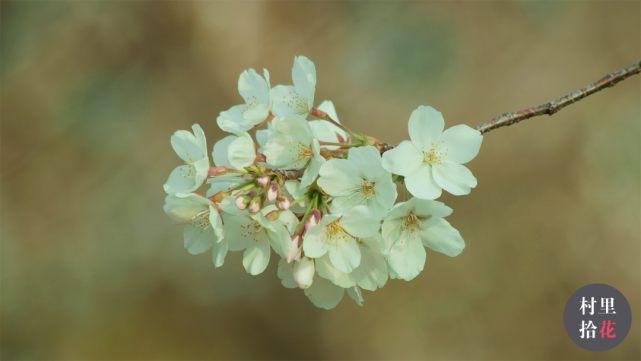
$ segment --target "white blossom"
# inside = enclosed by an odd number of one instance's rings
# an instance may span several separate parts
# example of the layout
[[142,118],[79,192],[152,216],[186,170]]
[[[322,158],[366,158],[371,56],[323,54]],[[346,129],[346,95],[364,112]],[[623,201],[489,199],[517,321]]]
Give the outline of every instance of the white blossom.
[[416,197],[424,199],[434,199],[440,197],[442,188],[454,195],[464,195],[470,193],[470,188],[474,188],[477,183],[476,179],[468,169],[462,165],[470,161],[477,155],[483,138],[480,132],[465,125],[458,125],[450,128],[443,132],[444,122],[442,115],[431,107],[421,106],[413,112],[409,120],[408,127],[411,141],[404,141],[395,148],[383,154],[383,166],[388,172],[405,176],[405,184],[410,193]]
[[213,247],[212,252],[213,261],[216,267],[222,266],[228,247],[221,218],[214,205],[211,201],[197,194],[192,193],[180,197],[173,195],[168,195],[165,200],[164,210],[173,223],[184,225],[184,246],[190,254],[200,254]]
[[272,101],[269,80],[269,72],[264,68],[264,79],[258,75],[254,69],[250,69],[245,71],[240,75],[238,83],[238,90],[245,103],[234,106],[227,111],[221,112],[217,120],[218,126],[224,131],[236,134],[246,132],[267,119],[272,105]]
[[451,257],[458,256],[466,246],[458,231],[442,218],[452,214],[452,209],[437,201],[412,198],[409,201],[397,204],[383,219],[382,234],[387,246],[389,256],[388,261],[389,266],[394,272],[394,277],[409,281],[418,275],[423,269],[426,258],[424,246]]
[[192,126],[193,134],[184,130],[180,130],[174,133],[171,138],[171,144],[175,152],[182,160],[184,164],[175,168],[171,173],[163,189],[169,194],[178,194],[178,196],[191,193],[204,184],[210,167],[205,136],[201,128],[197,123]]
[[314,100],[316,81],[316,72],[314,63],[304,56],[299,56],[295,58],[292,70],[292,79],[295,86],[288,86],[280,85],[276,86],[272,89],[273,109],[274,116],[300,115],[306,117],[312,109]]
[[321,168],[319,172],[320,177],[316,183],[328,194],[333,197],[330,207],[331,212],[340,212],[359,205],[366,205],[378,213],[381,217],[392,207],[397,196],[396,187],[389,172],[383,169],[380,153],[374,146],[349,149],[347,160],[341,159],[333,159],[326,162]]

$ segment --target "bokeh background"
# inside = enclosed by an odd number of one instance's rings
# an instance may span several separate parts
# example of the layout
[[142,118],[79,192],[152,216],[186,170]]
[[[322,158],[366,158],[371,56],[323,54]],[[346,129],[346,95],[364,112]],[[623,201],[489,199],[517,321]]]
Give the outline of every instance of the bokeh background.
[[[461,123],[475,126],[505,112],[532,107],[569,93],[641,58],[641,2],[558,2],[419,2],[1,1],[1,358],[9,360],[367,359],[640,359],[640,348],[640,139],[640,75],[570,106],[552,117],[540,117],[486,134],[479,156],[468,165],[478,179],[478,187],[463,198],[444,194],[440,199],[455,210],[449,220],[466,239],[467,249],[454,259],[430,251],[424,272],[411,282],[392,280],[381,290],[365,293],[364,308],[345,298],[332,312],[315,308],[299,290],[284,289],[276,275],[276,261],[261,275],[253,277],[244,272],[240,253],[229,253],[224,266],[215,270],[209,253],[192,257],[182,247],[182,227],[172,226],[162,210],[165,195],[161,186],[178,161],[168,142],[172,133],[198,123],[205,129],[210,149],[224,135],[214,123],[218,113],[240,102],[236,79],[245,68],[269,68],[273,84],[289,84],[294,55],[305,55],[315,62],[318,76],[317,101],[333,99],[340,118],[348,127],[395,144],[407,138],[407,119],[418,105],[431,105],[444,114],[447,127]],[[568,339],[561,319],[565,303],[573,292],[589,283],[605,283],[616,287],[629,299],[634,319],[628,338],[612,351],[597,354],[582,350]]]

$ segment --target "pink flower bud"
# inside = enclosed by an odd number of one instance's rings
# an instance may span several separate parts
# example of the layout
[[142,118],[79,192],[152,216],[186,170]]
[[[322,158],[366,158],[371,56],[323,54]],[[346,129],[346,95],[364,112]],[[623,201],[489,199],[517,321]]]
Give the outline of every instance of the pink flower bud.
[[272,222],[278,219],[280,215],[283,211],[281,210],[276,210],[269,212],[265,217],[268,221]]
[[307,231],[312,227],[317,225],[320,221],[322,216],[320,211],[317,209],[313,209],[308,216],[307,220],[305,224],[305,231]]
[[215,167],[210,167],[208,174],[210,176],[218,176],[227,174],[229,171],[229,169],[227,167],[223,166],[219,166]]
[[251,213],[256,213],[260,211],[262,207],[262,201],[260,196],[255,196],[251,201],[248,209],[250,214]]
[[291,202],[286,196],[282,195],[277,200],[276,205],[278,209],[285,210],[289,209]]
[[300,241],[302,240],[302,236],[298,234],[295,234],[291,237],[292,241],[289,248],[287,258],[287,262],[290,263],[295,260],[298,261],[301,261],[302,244]]
[[250,204],[251,200],[252,199],[247,196],[242,196],[242,195],[237,197],[235,203],[236,205],[239,210],[245,210],[248,206]]
[[256,183],[260,188],[266,188],[270,181],[270,179],[267,175],[263,174],[257,178]]
[[278,197],[279,191],[279,187],[277,182],[273,181],[272,181],[268,189],[267,196],[268,201],[273,201]]

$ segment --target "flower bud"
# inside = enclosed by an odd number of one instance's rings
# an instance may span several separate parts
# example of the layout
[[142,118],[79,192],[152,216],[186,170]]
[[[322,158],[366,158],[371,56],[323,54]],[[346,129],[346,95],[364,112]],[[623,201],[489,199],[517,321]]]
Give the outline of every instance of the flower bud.
[[305,224],[305,231],[307,231],[312,227],[317,225],[320,221],[322,216],[321,212],[317,209],[313,209],[309,214],[307,220]]
[[269,202],[273,201],[278,197],[279,193],[279,187],[277,182],[273,181],[270,184],[270,185],[267,192],[267,198]]
[[286,210],[290,208],[291,202],[286,196],[282,195],[277,199],[276,204],[277,208],[282,210]]
[[266,156],[263,154],[257,152],[256,155],[256,161],[259,162],[266,162]]
[[251,213],[256,213],[262,209],[262,200],[260,196],[255,196],[251,201],[248,208],[250,214]]
[[263,174],[261,174],[256,180],[256,184],[261,188],[266,188],[269,184],[270,183],[270,179],[267,175]]
[[268,221],[272,222],[278,219],[280,215],[283,211],[281,210],[276,210],[269,212],[265,217]]
[[247,208],[251,201],[251,198],[247,196],[242,196],[242,195],[237,197],[235,203],[238,209],[240,210],[244,210]]
[[210,167],[208,174],[210,176],[218,176],[227,174],[230,170],[230,169],[224,166],[218,166],[216,167]]
[[309,288],[312,284],[315,271],[315,265],[313,260],[307,257],[303,257],[300,261],[295,263],[293,267],[293,276],[299,288],[304,289]]
[[302,245],[301,239],[302,241],[302,233],[296,232],[291,238],[292,242],[290,243],[287,258],[287,262],[290,263],[295,260],[300,261],[301,259]]
[[221,191],[208,198],[215,203],[219,203],[223,201],[223,199],[231,195],[232,192],[230,191],[227,192]]

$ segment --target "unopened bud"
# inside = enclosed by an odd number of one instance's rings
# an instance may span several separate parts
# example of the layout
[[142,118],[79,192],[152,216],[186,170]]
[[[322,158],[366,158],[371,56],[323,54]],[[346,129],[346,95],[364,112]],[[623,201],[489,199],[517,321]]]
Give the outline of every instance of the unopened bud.
[[320,148],[320,155],[323,157],[327,157],[331,154],[330,153],[329,149],[322,147],[324,148]]
[[287,258],[287,262],[290,263],[295,260],[300,261],[301,259],[302,247],[302,233],[297,233],[290,237],[292,241],[289,246]]
[[224,175],[228,173],[229,173],[230,169],[224,166],[219,166],[215,167],[210,167],[208,174],[210,176],[217,176]]
[[223,201],[223,199],[231,195],[231,191],[226,192],[222,191],[219,192],[215,194],[211,197],[209,199],[215,203],[219,203]]
[[308,216],[307,220],[305,224],[305,231],[307,231],[312,227],[317,225],[320,221],[322,216],[320,211],[317,209],[313,209]]
[[270,184],[270,185],[267,192],[267,198],[269,202],[273,201],[278,197],[279,193],[279,187],[277,182],[273,181]]
[[238,209],[240,210],[244,210],[247,208],[251,201],[251,198],[247,196],[242,196],[242,195],[237,197],[235,203]]
[[269,212],[265,217],[268,221],[272,222],[278,219],[280,215],[283,211],[281,210],[276,210]]
[[277,199],[276,205],[278,209],[285,210],[289,209],[291,202],[286,196],[282,195]]
[[315,265],[313,260],[307,257],[303,257],[300,261],[295,263],[293,267],[293,276],[299,288],[304,289],[309,288],[312,284],[315,271]]
[[270,179],[267,175],[263,174],[262,174],[257,178],[256,183],[257,185],[262,188],[266,188],[269,183],[270,183]]
[[250,214],[251,213],[256,213],[261,210],[262,206],[262,201],[260,196],[255,196],[251,201],[248,208]]

